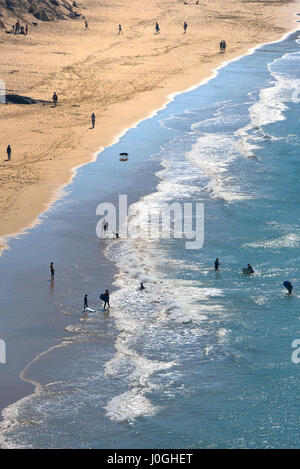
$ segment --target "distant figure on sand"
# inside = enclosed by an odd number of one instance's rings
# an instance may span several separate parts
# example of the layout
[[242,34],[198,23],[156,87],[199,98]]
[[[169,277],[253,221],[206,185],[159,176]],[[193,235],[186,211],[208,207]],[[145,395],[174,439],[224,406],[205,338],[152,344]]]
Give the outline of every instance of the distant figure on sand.
[[160,32],[160,30],[158,22],[156,22],[155,25],[155,34],[159,34]]
[[50,264],[50,265],[51,280],[54,280],[54,275],[55,271],[54,266],[52,261]]
[[222,52],[226,50],[226,42],[225,40],[221,40],[220,45],[220,51]]
[[183,26],[184,30],[184,34],[186,34],[186,31],[188,26],[186,22],[187,21],[184,21],[184,25]]
[[144,283],[140,283],[140,286],[139,291],[141,291],[145,290],[145,288],[143,284]]
[[6,153],[7,151],[7,161],[10,161],[11,159],[11,154],[12,152],[11,147],[9,144],[7,147]]
[[218,271],[219,269],[220,261],[219,263],[219,258],[216,258],[215,262],[214,266],[215,264],[215,271]]
[[52,98],[54,106],[56,107],[58,101],[58,97],[56,92],[55,91]]
[[96,127],[95,126],[95,123],[96,117],[94,113],[93,112],[91,116],[92,128]]
[[118,33],[120,36],[121,32],[123,35],[122,27],[120,23],[118,26]]
[[26,23],[25,30],[25,34],[28,35],[28,26]]
[[88,296],[89,295],[85,294],[84,299],[84,313],[88,307]]
[[89,29],[87,20],[83,20],[85,21],[85,29]]
[[15,25],[15,28],[14,33],[17,34],[19,33],[20,29],[20,23],[18,19]]

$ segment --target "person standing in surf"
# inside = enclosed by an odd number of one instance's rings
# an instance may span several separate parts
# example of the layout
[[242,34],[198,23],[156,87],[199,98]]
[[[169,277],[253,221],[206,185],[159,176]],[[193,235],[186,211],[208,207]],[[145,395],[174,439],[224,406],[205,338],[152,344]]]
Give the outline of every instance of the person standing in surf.
[[53,282],[54,278],[55,271],[54,266],[52,261],[50,264],[51,281],[52,280]]
[[109,290],[105,290],[105,293],[100,295],[100,299],[104,302],[104,310],[106,309],[106,305],[109,309],[110,308],[109,297]]
[[84,299],[84,312],[86,312],[86,310],[88,307],[88,296],[89,295],[85,294]]
[[283,283],[284,287],[289,291],[287,292],[291,295],[292,294],[293,286],[290,281],[286,281],[284,282]]
[[219,269],[220,261],[219,263],[219,258],[216,258],[214,265],[215,265],[215,271],[218,271]]

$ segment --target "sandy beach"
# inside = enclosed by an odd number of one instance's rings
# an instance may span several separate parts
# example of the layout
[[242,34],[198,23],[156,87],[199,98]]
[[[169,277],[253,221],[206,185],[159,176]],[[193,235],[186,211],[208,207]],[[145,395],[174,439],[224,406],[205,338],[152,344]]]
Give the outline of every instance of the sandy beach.
[[[11,235],[35,223],[39,214],[58,196],[60,190],[74,175],[73,168],[92,160],[96,152],[110,144],[117,135],[165,104],[170,93],[179,92],[199,83],[223,62],[239,56],[258,44],[279,39],[284,33],[296,29],[297,1],[249,1],[231,0],[225,3],[219,1],[196,4],[192,1],[183,2],[178,0],[158,1],[123,0],[113,1],[87,0],[78,4],[77,11],[87,18],[89,29],[85,28],[83,18],[51,21],[38,21],[38,27],[32,27],[33,16],[26,16],[20,20],[29,25],[28,36],[6,34],[4,29],[0,30],[1,53],[0,66],[0,78],[6,83],[7,93],[25,96],[47,102],[26,105],[8,103],[0,106],[1,144],[0,178],[1,183],[0,202],[1,223],[0,236]],[[2,22],[7,29],[16,21],[16,17],[3,15]],[[227,43],[226,53],[219,53],[219,42],[223,38]],[[7,144],[12,146],[12,160],[5,161]],[[58,104],[55,108],[50,101],[55,90],[58,95]],[[91,129],[90,117],[93,111],[96,116],[96,129]],[[154,34],[155,20],[160,24],[160,34]],[[187,33],[183,34],[183,21],[188,23]],[[118,24],[122,25],[123,33],[118,35]]]

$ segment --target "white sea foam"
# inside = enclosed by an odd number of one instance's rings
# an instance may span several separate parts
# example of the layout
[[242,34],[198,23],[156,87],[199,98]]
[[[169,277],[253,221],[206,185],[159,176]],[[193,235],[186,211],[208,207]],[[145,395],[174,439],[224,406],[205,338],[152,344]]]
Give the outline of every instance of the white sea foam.
[[290,233],[283,236],[277,238],[264,240],[250,243],[247,243],[243,245],[244,247],[259,248],[270,249],[293,248],[298,248],[300,243],[300,235],[295,233]]
[[141,416],[150,416],[154,415],[158,411],[158,407],[152,405],[150,401],[144,395],[139,393],[135,390],[131,390],[122,394],[111,399],[105,407],[107,417],[116,422],[129,421]]

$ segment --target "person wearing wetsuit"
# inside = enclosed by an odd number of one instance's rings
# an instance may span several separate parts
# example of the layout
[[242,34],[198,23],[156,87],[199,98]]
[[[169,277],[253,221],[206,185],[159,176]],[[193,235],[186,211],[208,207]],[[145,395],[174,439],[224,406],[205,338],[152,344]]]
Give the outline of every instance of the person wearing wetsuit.
[[109,290],[105,290],[104,299],[103,298],[104,304],[104,310],[106,307],[107,304],[108,308],[110,307],[109,300]]
[[144,283],[140,283],[140,287],[139,290],[141,291],[145,290],[145,288],[143,284]]
[[220,261],[219,263],[219,258],[216,258],[215,263],[215,271],[218,271],[219,269]]
[[50,264],[50,265],[51,280],[54,280],[54,275],[55,271],[54,266],[52,261]]
[[88,298],[87,294],[85,294],[84,299],[84,313],[88,307]]
[[254,270],[250,264],[247,265],[248,270],[252,273],[254,273]]
[[290,281],[286,281],[284,282],[283,283],[283,284],[288,291],[290,295],[291,294],[292,294],[293,287]]

